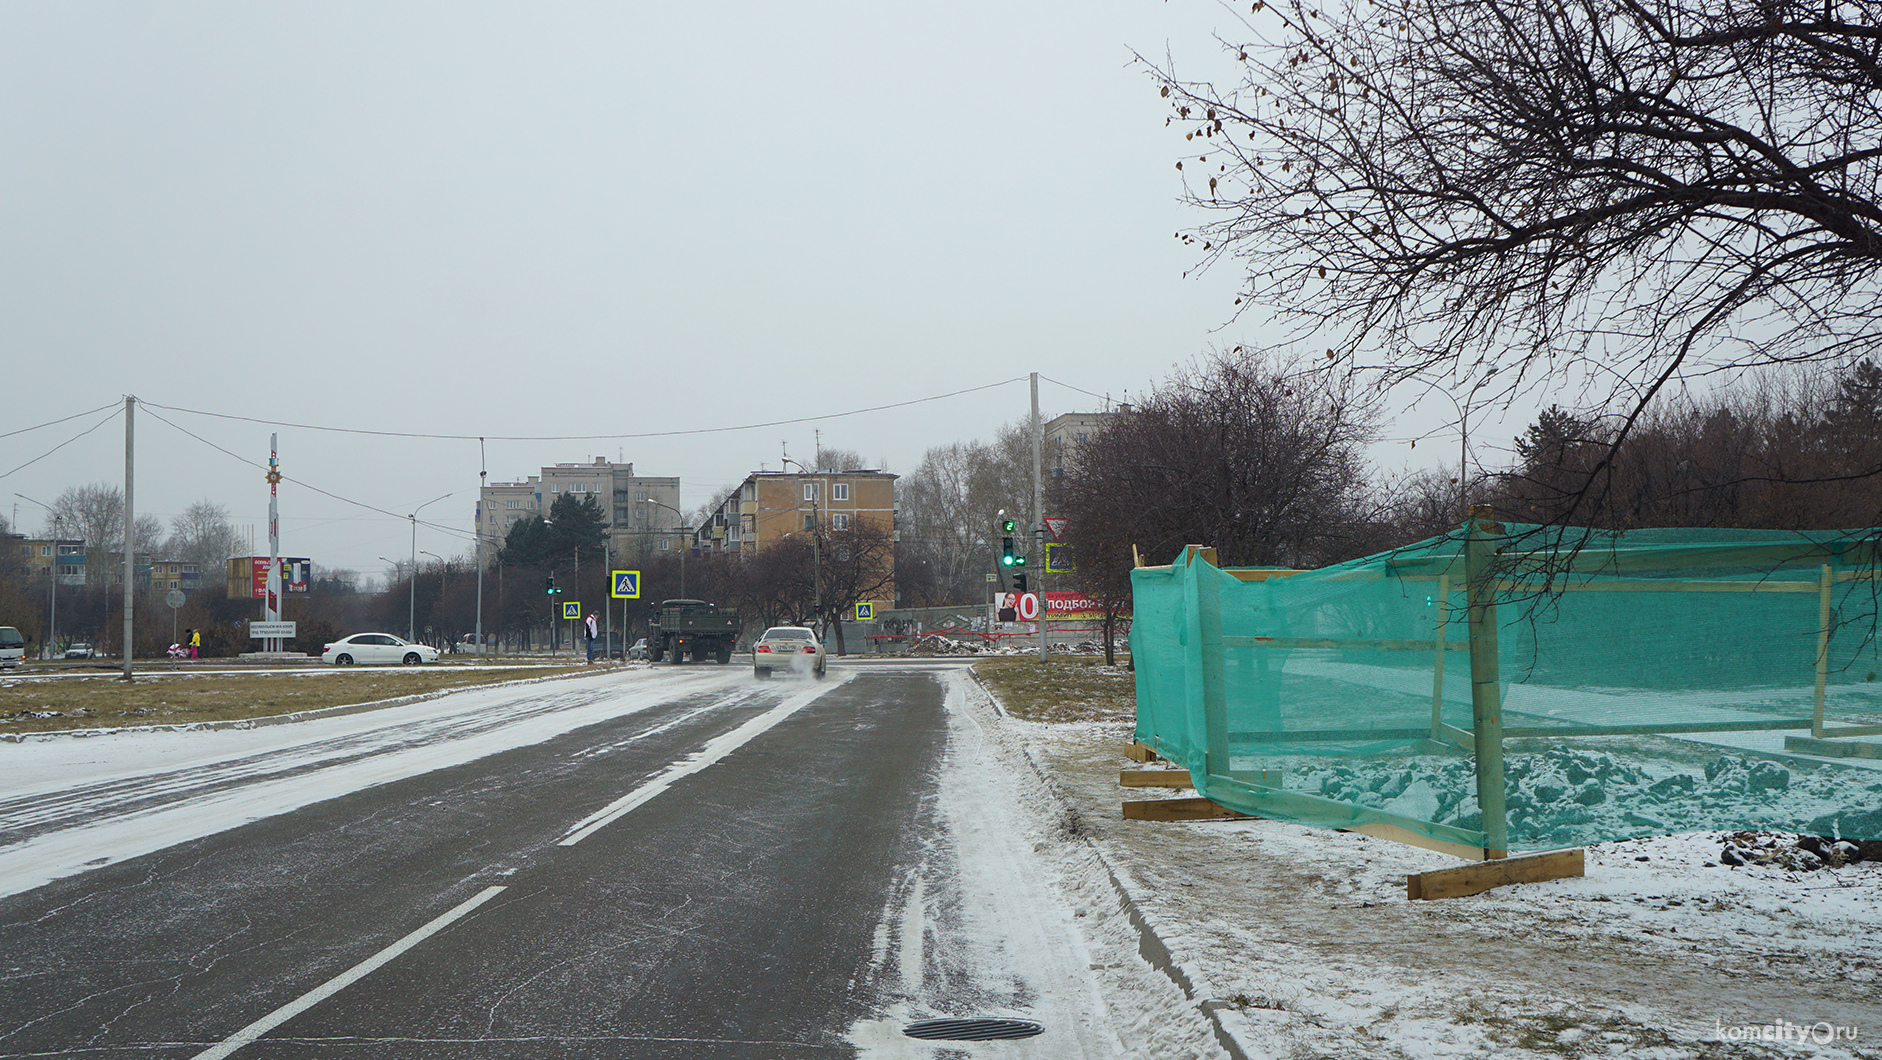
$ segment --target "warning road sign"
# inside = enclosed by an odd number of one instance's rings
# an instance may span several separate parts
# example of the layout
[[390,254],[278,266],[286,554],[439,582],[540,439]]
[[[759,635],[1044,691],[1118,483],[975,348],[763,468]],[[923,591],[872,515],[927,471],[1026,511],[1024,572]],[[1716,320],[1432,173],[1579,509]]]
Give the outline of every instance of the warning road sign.
[[640,571],[617,570],[612,572],[612,584],[611,597],[619,599],[638,599],[640,595],[639,583]]
[[562,618],[570,620],[578,620],[582,617],[581,610],[581,604],[578,602],[564,602],[562,605]]

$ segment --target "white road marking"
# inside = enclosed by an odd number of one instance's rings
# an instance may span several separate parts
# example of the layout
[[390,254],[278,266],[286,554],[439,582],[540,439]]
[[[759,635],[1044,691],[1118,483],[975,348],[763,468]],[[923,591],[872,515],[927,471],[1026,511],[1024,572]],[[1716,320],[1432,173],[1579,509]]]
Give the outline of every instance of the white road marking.
[[258,1039],[276,1027],[371,973],[450,924],[468,914],[504,890],[506,886],[496,885],[487,888],[340,975],[252,1023],[221,1043],[196,1055],[192,1060],[222,1060],[243,1046]]
[[572,846],[660,795],[676,781],[704,770],[847,680],[845,674],[842,679],[822,684],[786,699],[777,706],[729,732],[708,741],[701,750],[672,765],[642,785],[575,824],[557,843],[561,846]]

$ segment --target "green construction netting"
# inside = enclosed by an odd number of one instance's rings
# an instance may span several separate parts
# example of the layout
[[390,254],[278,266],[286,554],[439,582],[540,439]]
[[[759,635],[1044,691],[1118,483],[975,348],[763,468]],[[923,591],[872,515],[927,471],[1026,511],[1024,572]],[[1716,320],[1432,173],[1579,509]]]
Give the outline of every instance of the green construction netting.
[[[1189,549],[1170,566],[1135,570],[1131,649],[1137,673],[1137,739],[1190,771],[1201,795],[1244,812],[1325,827],[1392,825],[1463,846],[1532,850],[1694,830],[1769,829],[1882,839],[1882,662],[1878,658],[1877,530],[1824,533],[1667,529],[1613,533],[1485,522],[1408,547],[1315,571],[1220,570]],[[1471,629],[1473,578],[1480,594],[1475,651]],[[1484,696],[1473,698],[1473,664],[1484,668]]]

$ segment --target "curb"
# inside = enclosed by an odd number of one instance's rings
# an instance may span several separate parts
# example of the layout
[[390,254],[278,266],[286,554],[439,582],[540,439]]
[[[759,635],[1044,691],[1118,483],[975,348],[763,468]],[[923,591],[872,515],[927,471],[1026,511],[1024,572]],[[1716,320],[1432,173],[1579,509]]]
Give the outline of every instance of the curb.
[[[1215,997],[1198,988],[1196,981],[1179,964],[1169,946],[1159,935],[1132,895],[1123,877],[1092,838],[1080,836],[1079,841],[1103,871],[1117,897],[1120,908],[1138,935],[1140,956],[1153,968],[1165,975],[1208,1021],[1217,1042],[1228,1056],[1236,1060],[1253,1060],[1225,1024],[1220,1014],[1223,1006]],[[1062,811],[1076,816],[1078,809],[1060,793],[1060,786],[1030,748],[1023,745],[1016,748],[1033,770],[1041,785]],[[970,668],[970,672],[1001,720],[1009,718],[1002,703]]]

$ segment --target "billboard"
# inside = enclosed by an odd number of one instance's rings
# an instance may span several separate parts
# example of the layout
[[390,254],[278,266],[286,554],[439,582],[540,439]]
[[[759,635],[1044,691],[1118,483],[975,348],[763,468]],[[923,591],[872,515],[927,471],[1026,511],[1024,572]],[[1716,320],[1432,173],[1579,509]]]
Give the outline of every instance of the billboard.
[[[228,562],[228,599],[265,599],[269,561],[269,556],[250,557],[232,557]],[[282,576],[282,592],[292,594],[308,593],[311,580],[311,560],[304,557],[282,557],[281,562]]]

